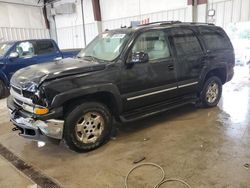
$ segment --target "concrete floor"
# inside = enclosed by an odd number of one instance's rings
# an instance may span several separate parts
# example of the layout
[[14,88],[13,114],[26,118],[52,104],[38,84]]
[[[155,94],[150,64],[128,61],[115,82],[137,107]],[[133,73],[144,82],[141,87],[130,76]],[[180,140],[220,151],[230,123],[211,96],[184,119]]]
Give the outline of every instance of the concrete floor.
[[[18,137],[16,132],[11,132],[11,125],[8,119],[8,111],[5,105],[5,100],[0,100],[0,143],[6,147],[26,162],[32,165],[43,173],[57,181],[64,187],[74,188],[78,187],[97,188],[120,188],[124,187],[124,178],[128,171],[134,166],[133,161],[142,157],[147,157],[143,162],[153,162],[162,166],[166,172],[166,177],[177,177],[186,181],[194,188],[250,188],[250,169],[244,167],[245,162],[250,164],[250,83],[248,71],[237,67],[235,76],[233,80],[225,85],[223,89],[223,96],[218,107],[210,109],[197,109],[191,105],[125,125],[119,125],[119,130],[116,138],[100,148],[94,151],[83,154],[79,154],[71,151],[62,144],[60,146],[49,144],[42,146],[35,142]],[[134,172],[129,180],[129,187],[152,187],[159,178],[160,174],[155,168],[144,167]],[[30,181],[23,181],[19,178],[11,170],[6,170],[4,174],[2,166],[0,169],[0,187],[15,187],[10,184],[6,184],[5,178],[13,177],[12,181],[14,181],[20,185],[16,187],[27,187]],[[176,187],[181,188],[181,184],[171,183],[161,187]],[[0,157],[0,167],[2,160]]]
[[20,172],[15,169],[10,163],[0,156],[0,187],[14,187],[12,188],[19,187],[31,187],[35,185],[35,183],[29,179]]

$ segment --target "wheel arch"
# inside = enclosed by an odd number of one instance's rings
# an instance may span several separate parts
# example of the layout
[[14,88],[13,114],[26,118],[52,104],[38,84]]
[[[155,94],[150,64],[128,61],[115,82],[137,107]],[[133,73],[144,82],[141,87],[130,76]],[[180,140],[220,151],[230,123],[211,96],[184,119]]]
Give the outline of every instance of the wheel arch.
[[226,67],[217,67],[219,68],[215,68],[211,70],[207,73],[205,78],[204,81],[206,81],[209,77],[214,76],[216,76],[221,80],[222,84],[225,84],[227,79],[227,72]]
[[7,77],[4,72],[0,70],[0,80],[3,81],[3,82],[7,88],[9,86],[9,82]]
[[199,91],[200,90],[204,87],[203,86],[207,79],[211,77],[212,76],[216,76],[221,80],[222,84],[225,84],[227,80],[227,70],[226,66],[218,66],[220,67],[215,67],[211,69],[207,70],[203,70],[202,74],[201,75],[199,87]]
[[68,109],[87,101],[94,101],[99,102],[107,106],[112,114],[115,116],[117,116],[121,113],[122,109],[122,102],[120,94],[118,88],[112,84],[109,84],[105,85],[98,85],[89,87],[81,88],[71,91],[60,94],[55,97],[52,102],[52,107],[61,106],[63,106],[64,110],[64,113],[68,113],[66,112],[70,110]]
[[92,93],[84,95],[68,100],[63,103],[64,114],[67,114],[68,110],[69,111],[76,106],[85,102],[91,102],[89,101],[99,102],[107,106],[107,107],[110,111],[110,113],[116,117],[118,117],[120,111],[119,106],[119,104],[115,98],[113,94],[107,91],[99,91],[101,92]]
[[0,98],[8,96],[8,90],[9,82],[5,74],[0,70],[0,80],[3,84],[3,92],[4,93],[0,92]]

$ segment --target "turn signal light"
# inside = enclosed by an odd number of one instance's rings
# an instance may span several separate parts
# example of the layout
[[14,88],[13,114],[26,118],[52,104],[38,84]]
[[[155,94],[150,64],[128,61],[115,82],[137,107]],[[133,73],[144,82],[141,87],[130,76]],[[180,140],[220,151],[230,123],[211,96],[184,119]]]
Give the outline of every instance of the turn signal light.
[[41,107],[35,107],[34,109],[34,113],[38,115],[43,115],[48,113],[49,111],[49,109],[44,107],[45,108]]

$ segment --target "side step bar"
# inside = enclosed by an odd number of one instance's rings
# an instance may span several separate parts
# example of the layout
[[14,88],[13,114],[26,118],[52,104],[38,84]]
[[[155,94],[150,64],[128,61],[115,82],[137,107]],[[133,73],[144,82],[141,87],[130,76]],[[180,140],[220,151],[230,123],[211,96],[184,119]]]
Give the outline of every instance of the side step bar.
[[194,103],[197,101],[197,98],[193,98],[187,100],[169,103],[162,103],[155,105],[149,106],[142,108],[134,110],[130,112],[125,113],[120,116],[120,120],[123,122],[129,122],[137,120],[142,119],[149,116],[173,109],[187,104]]

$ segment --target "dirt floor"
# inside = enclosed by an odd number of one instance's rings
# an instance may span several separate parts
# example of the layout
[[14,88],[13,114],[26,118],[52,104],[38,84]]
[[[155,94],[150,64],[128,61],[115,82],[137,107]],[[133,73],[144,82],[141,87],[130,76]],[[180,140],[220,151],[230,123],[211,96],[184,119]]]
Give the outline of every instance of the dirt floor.
[[[142,157],[146,157],[143,162],[151,162],[156,163],[162,166],[166,173],[166,177],[177,177],[184,180],[190,184],[192,188],[250,188],[250,168],[245,164],[250,163],[250,85],[248,70],[241,67],[236,67],[236,74],[233,80],[223,87],[223,96],[218,107],[210,109],[195,108],[192,104],[181,108],[139,121],[123,125],[118,125],[118,133],[110,142],[93,152],[79,154],[71,151],[63,144],[58,145],[48,144],[43,144],[24,139],[18,136],[16,132],[11,131],[12,126],[8,117],[8,111],[5,104],[5,99],[0,101],[0,143],[7,148],[21,159],[62,186],[72,188],[120,188],[124,187],[124,179],[128,171],[134,166],[133,161]],[[35,187],[33,182],[16,169],[5,159],[0,156],[0,187]],[[129,180],[129,187],[132,188],[152,187],[160,179],[160,172],[154,168],[148,167],[143,167],[134,172]],[[161,187],[176,187],[180,188],[185,186],[175,183],[170,183]]]

